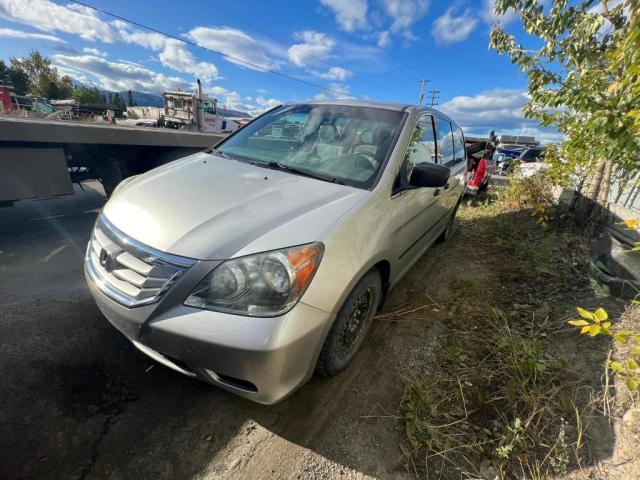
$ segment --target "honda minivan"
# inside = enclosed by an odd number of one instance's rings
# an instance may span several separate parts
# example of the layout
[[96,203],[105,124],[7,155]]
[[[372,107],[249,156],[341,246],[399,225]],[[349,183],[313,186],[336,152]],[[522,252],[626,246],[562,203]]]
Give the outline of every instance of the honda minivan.
[[350,365],[363,342],[375,314],[390,290],[436,240],[447,240],[452,234],[456,212],[465,189],[467,164],[463,132],[453,120],[433,109],[406,105],[351,101],[315,101],[277,106],[206,151],[173,162],[146,173],[125,179],[116,189],[97,220],[86,252],[85,271],[91,292],[104,316],[144,354],[185,375],[203,380],[260,403],[275,404],[308,380],[314,372],[332,377]]

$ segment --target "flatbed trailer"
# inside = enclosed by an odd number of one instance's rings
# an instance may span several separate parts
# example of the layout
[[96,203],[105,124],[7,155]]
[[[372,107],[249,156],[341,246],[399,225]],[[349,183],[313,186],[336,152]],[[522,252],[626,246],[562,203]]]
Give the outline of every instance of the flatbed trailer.
[[72,184],[91,179],[100,180],[108,196],[123,178],[141,173],[168,162],[199,151],[218,143],[225,136],[220,134],[189,132],[168,129],[29,118],[0,116],[0,206],[11,206],[16,200],[73,194]]

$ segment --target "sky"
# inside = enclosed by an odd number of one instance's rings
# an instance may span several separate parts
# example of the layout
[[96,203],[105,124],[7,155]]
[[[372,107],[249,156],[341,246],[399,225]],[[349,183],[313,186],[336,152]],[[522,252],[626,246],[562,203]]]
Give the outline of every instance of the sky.
[[526,80],[507,59],[488,48],[491,25],[498,22],[508,31],[522,36],[520,20],[512,13],[498,18],[493,13],[493,0],[456,0],[452,2],[424,0],[245,0],[235,2],[216,0],[83,0],[89,5],[175,37],[171,38],[86,7],[63,0],[0,0],[0,58],[23,57],[35,48],[49,57],[61,73],[70,75],[75,81],[109,90],[135,90],[153,93],[177,89],[194,90],[196,77],[201,79],[206,93],[219,99],[228,107],[256,114],[280,103],[310,99],[355,98],[416,104],[419,97],[421,79],[428,79],[425,103],[430,104],[430,90],[438,90],[437,107],[457,121],[468,135],[507,134],[534,135],[545,142],[558,140],[558,134],[523,117],[521,109],[527,100]]

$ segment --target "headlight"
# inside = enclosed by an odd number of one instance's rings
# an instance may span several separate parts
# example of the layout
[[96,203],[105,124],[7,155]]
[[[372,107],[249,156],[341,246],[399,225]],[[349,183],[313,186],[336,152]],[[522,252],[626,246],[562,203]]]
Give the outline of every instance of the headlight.
[[228,313],[252,316],[277,316],[285,313],[297,303],[310,283],[319,265],[324,247],[320,242],[306,245],[262,253],[225,261],[204,278],[187,299],[184,305]]

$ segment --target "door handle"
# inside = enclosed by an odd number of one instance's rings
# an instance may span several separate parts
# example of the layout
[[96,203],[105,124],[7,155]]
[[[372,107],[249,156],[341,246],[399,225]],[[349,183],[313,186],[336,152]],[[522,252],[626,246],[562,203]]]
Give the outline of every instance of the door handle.
[[439,195],[440,193],[440,189],[438,188],[437,187],[434,191],[433,196],[434,194],[434,197]]
[[449,188],[450,186],[451,185],[447,182],[444,186],[444,188],[445,190]]

